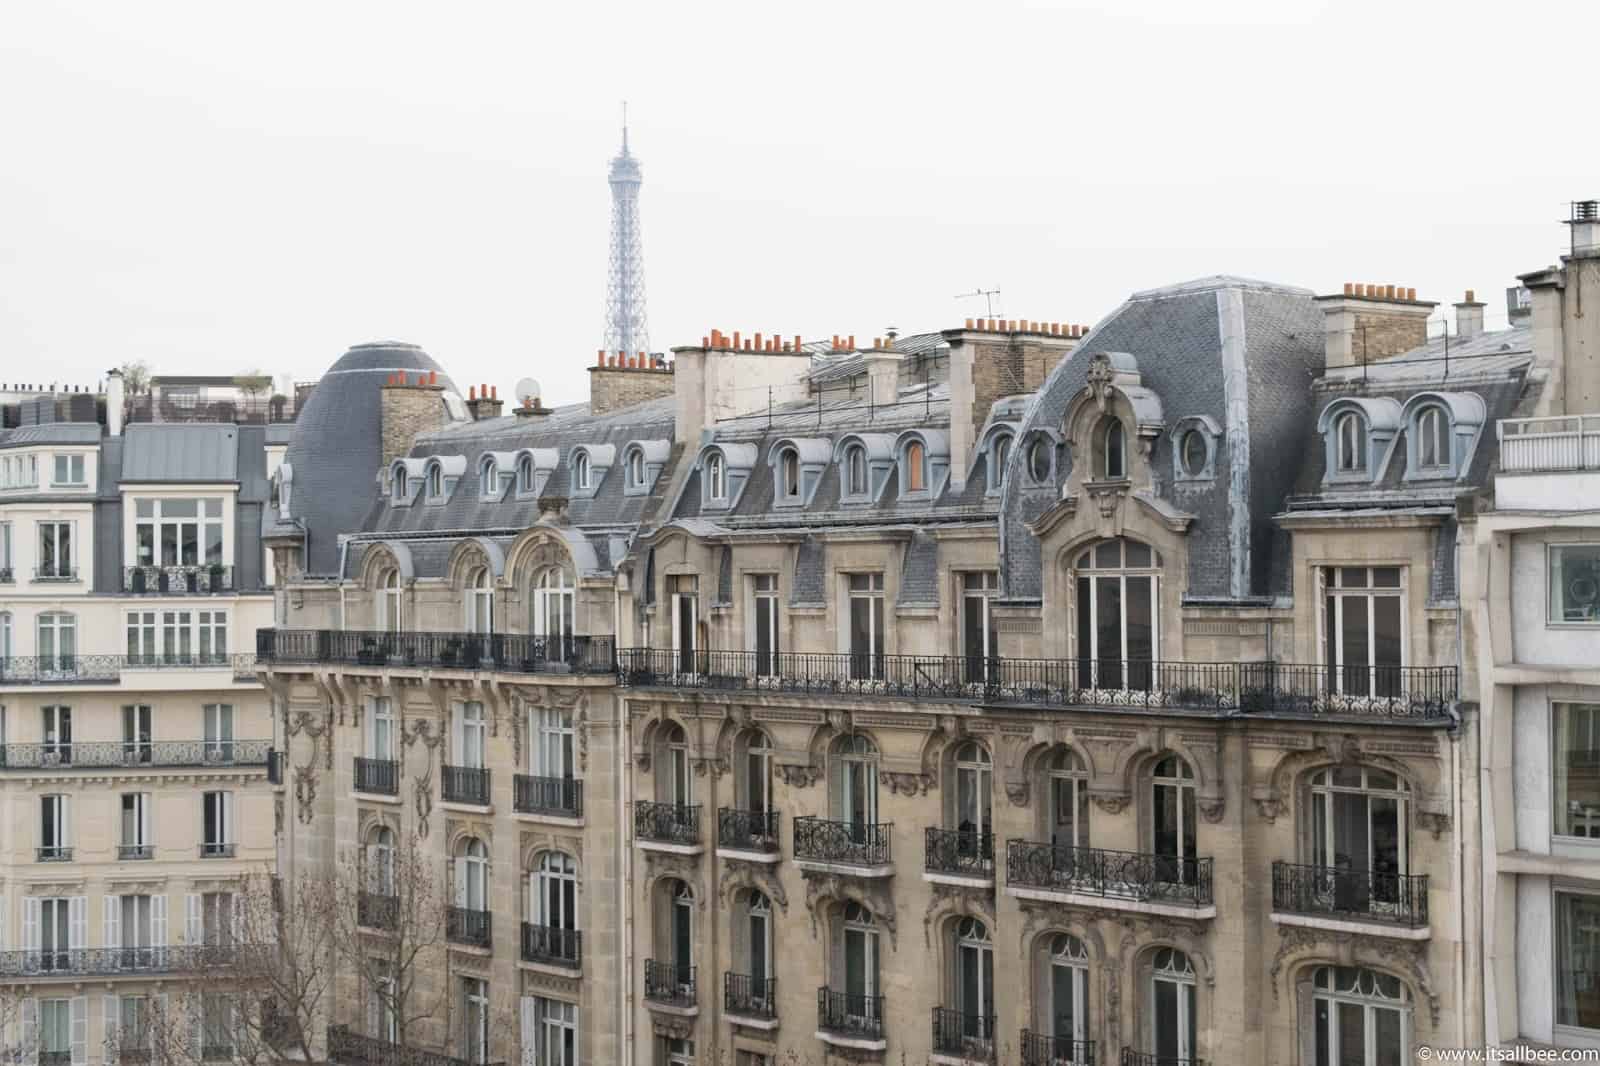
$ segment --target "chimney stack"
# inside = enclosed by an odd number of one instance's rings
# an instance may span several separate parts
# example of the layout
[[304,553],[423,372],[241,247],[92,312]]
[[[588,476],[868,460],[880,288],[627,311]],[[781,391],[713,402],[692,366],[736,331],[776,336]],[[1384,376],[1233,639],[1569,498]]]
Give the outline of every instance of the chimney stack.
[[125,415],[125,384],[123,375],[120,369],[111,369],[108,373],[106,391],[107,430],[109,436],[117,437],[122,435]]
[[1456,331],[1459,339],[1465,340],[1480,336],[1484,331],[1484,312],[1485,304],[1476,300],[1475,291],[1470,289],[1465,292],[1464,300],[1453,305],[1456,313]]
[[1571,231],[1571,256],[1575,258],[1591,258],[1600,257],[1600,201],[1588,200],[1573,202],[1568,224]]
[[1398,285],[1363,283],[1345,283],[1342,292],[1315,298],[1324,311],[1325,369],[1360,365],[1388,358],[1422,346],[1427,341],[1427,320],[1437,303],[1416,299],[1416,289]]

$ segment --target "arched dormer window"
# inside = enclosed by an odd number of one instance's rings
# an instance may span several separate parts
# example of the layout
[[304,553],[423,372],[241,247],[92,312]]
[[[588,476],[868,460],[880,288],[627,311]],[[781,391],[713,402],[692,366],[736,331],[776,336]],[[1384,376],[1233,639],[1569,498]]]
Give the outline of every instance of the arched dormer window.
[[528,494],[533,492],[535,484],[535,469],[532,455],[523,455],[518,459],[516,471],[517,490],[518,494]]
[[390,496],[393,501],[404,501],[408,493],[408,482],[406,468],[402,463],[397,463],[391,468],[390,479]]
[[433,500],[442,500],[444,496],[444,482],[442,465],[436,461],[428,464],[426,469],[425,480],[429,498]]
[[1416,418],[1418,466],[1422,468],[1450,468],[1451,462],[1450,421],[1442,406],[1430,405],[1420,411]]
[[779,468],[780,472],[779,491],[783,498],[792,500],[799,498],[801,493],[799,456],[796,449],[790,447],[784,449],[780,456]]
[[918,441],[911,441],[906,446],[904,454],[905,491],[909,493],[925,491],[927,487],[926,453],[922,443]]
[[1367,471],[1367,439],[1365,421],[1357,411],[1346,411],[1338,416],[1334,423],[1336,468],[1341,473],[1360,473]]
[[1026,459],[1029,479],[1036,484],[1048,484],[1052,478],[1054,444],[1045,434],[1036,434],[1029,444]]
[[487,634],[494,632],[494,597],[493,578],[488,567],[479,567],[469,576],[467,592],[467,628],[469,632]]
[[402,632],[402,592],[401,575],[397,569],[389,568],[382,576],[379,587],[378,610],[379,628],[390,632]]
[[480,464],[480,485],[479,489],[480,497],[486,499],[491,499],[498,494],[499,471],[498,466],[494,458],[486,456]]
[[643,486],[645,482],[645,462],[642,448],[635,447],[630,451],[627,466],[627,472],[628,486],[636,488]]
[[869,490],[866,449],[860,444],[852,444],[846,453],[846,469],[847,493],[852,496],[866,496]]
[[997,494],[1002,488],[1007,466],[1014,444],[1014,435],[1010,432],[996,432],[991,435],[987,448],[986,474],[986,491],[990,494]]
[[576,489],[587,490],[590,486],[591,471],[589,454],[585,451],[577,451],[574,456],[572,464],[573,484]]
[[1098,435],[1102,461],[1101,475],[1108,480],[1120,480],[1127,477],[1126,447],[1125,432],[1121,419],[1113,415],[1103,419],[1099,428]]
[[708,498],[717,501],[725,500],[727,496],[726,471],[723,457],[720,452],[712,452],[706,459],[706,490]]
[[469,911],[482,912],[487,910],[489,878],[489,851],[483,840],[476,837],[468,837],[459,847],[456,854],[455,887],[455,904],[457,908]]

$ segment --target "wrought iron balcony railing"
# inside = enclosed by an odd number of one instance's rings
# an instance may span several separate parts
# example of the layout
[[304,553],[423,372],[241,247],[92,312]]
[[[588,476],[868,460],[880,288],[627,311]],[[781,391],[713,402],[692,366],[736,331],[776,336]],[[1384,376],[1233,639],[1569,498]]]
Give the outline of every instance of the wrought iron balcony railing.
[[1091,1040],[1075,1040],[1070,1037],[1038,1033],[1024,1028],[1021,1035],[1021,1066],[1095,1066],[1095,1042]]
[[73,1060],[73,1053],[69,1050],[40,1049],[37,1056],[39,1066],[70,1066]]
[[701,844],[701,807],[697,805],[686,805],[649,801],[637,801],[634,805],[634,830],[637,840],[686,845]]
[[971,1061],[991,1061],[994,1055],[995,1046],[994,1039],[996,1015],[971,1014],[936,1006],[932,1011],[931,1049],[937,1054],[960,1056]]
[[518,774],[514,776],[514,810],[520,813],[546,814],[573,818],[582,816],[583,784],[581,780],[564,777],[553,777]]
[[43,976],[85,977],[188,972],[228,965],[236,957],[237,949],[230,944],[196,944],[159,947],[44,949],[17,950],[0,952],[0,978]]
[[581,932],[575,929],[561,928],[525,922],[521,924],[521,958],[525,961],[575,967],[581,964]]
[[726,1013],[746,1017],[770,1020],[776,1018],[776,979],[755,977],[725,971],[724,978],[724,1009]]
[[12,567],[7,566],[5,567],[0,567],[0,584],[9,585],[14,583],[14,572]]
[[615,643],[611,636],[544,637],[525,634],[488,634],[453,632],[400,632],[350,630],[262,629],[257,631],[257,658],[264,664],[339,664],[366,667],[423,667],[519,673],[575,673],[606,674],[616,671]]
[[211,841],[213,842],[202,842],[198,849],[199,857],[203,859],[212,858],[231,858],[235,856],[237,845],[233,842]]
[[[328,1060],[337,1066],[480,1066],[475,1061],[451,1056],[442,1052],[407,1046],[350,1031],[347,1026],[330,1026],[327,1032]],[[488,1066],[506,1066],[501,1061]]]
[[929,827],[925,831],[925,870],[929,872],[978,877],[992,877],[994,870],[994,838],[992,833],[973,830],[953,830]]
[[72,861],[74,850],[71,846],[57,845],[41,846],[36,849],[36,861],[41,862],[68,862]]
[[450,905],[446,910],[446,937],[452,942],[486,949],[492,947],[492,911]]
[[194,741],[75,742],[17,743],[0,746],[0,769],[36,769],[153,768],[266,766],[272,749],[270,740]]
[[391,893],[383,893],[362,891],[357,895],[358,925],[371,929],[393,931],[397,928],[399,903],[398,897]]
[[645,998],[650,1001],[683,1007],[695,1007],[697,999],[696,968],[651,960],[646,960],[644,966]]
[[1302,914],[1328,914],[1397,924],[1412,928],[1428,925],[1428,874],[1411,875],[1356,869],[1273,862],[1272,875],[1274,910]]
[[154,850],[153,845],[145,844],[137,844],[131,845],[123,844],[118,846],[118,861],[132,861],[153,859]]
[[885,998],[880,995],[866,995],[832,991],[825,986],[818,989],[818,1028],[823,1031],[860,1039],[879,1040],[884,1039],[884,1016]]
[[35,567],[33,571],[33,581],[41,583],[58,582],[74,582],[78,580],[79,572],[76,567],[66,566],[51,566],[49,567]]
[[882,866],[890,863],[892,823],[854,823],[801,816],[794,819],[793,851],[795,859],[863,866]]
[[1008,842],[1007,882],[1013,885],[1145,902],[1171,903],[1198,907],[1212,904],[1212,860],[1208,858],[1180,858],[1164,855],[1055,845],[1014,839]]
[[1188,662],[1112,659],[1031,659],[832,653],[765,653],[734,651],[699,651],[687,656],[675,650],[633,648],[616,653],[621,685],[948,700],[1047,706],[1158,709],[1218,715],[1247,714],[1372,717],[1405,720],[1446,718],[1458,695],[1455,667],[1336,667],[1265,662]]
[[1198,1058],[1169,1056],[1137,1051],[1125,1046],[1121,1051],[1120,1066],[1205,1066],[1204,1060]]
[[235,682],[254,682],[256,678],[256,656],[251,654],[206,653],[182,654],[66,654],[0,657],[0,686],[116,683],[128,672],[151,670],[228,670]]
[[721,807],[718,812],[718,843],[720,847],[755,852],[776,852],[779,847],[780,829],[780,813],[774,810],[752,811]]
[[483,806],[488,806],[490,802],[491,773],[487,768],[445,765],[441,769],[441,796],[444,801]]
[[207,1041],[201,1045],[201,1056],[203,1062],[227,1062],[233,1059],[235,1048],[233,1044]]
[[397,796],[399,789],[399,764],[398,760],[369,758],[356,756],[354,760],[355,791],[375,795]]
[[136,566],[123,568],[124,593],[138,595],[204,595],[230,592],[234,590],[233,567],[224,565],[187,565],[183,566]]

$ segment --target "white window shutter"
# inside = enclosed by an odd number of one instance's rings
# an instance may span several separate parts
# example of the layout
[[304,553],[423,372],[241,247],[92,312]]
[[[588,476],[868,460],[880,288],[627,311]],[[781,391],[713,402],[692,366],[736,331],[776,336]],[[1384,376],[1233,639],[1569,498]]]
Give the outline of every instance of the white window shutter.
[[237,844],[234,834],[233,805],[234,795],[230,792],[222,793],[223,800],[223,838],[225,844]]
[[32,996],[22,1000],[21,1019],[22,1039],[21,1044],[23,1062],[33,1066],[37,1066],[39,1056],[38,1015],[38,1000]]
[[163,948],[168,945],[168,896],[163,893],[152,896],[151,904],[151,937],[152,947]]
[[71,1062],[76,1066],[84,1066],[87,1062],[87,999],[83,996],[76,996],[71,998],[69,1006]]
[[452,765],[464,765],[463,755],[465,746],[464,706],[458,702],[452,709],[452,724],[450,757]]
[[37,897],[23,897],[23,917],[22,946],[24,951],[38,951],[40,947],[40,936],[41,900]]
[[202,895],[196,893],[189,893],[185,895],[186,909],[186,927],[185,936],[186,942],[192,945],[201,943],[203,938]]
[[140,815],[141,843],[148,847],[154,847],[152,831],[151,810],[153,805],[153,793],[143,793],[140,797]]
[[74,843],[74,839],[71,796],[63,794],[59,799],[60,807],[60,842],[65,846],[71,848]]
[[376,758],[379,754],[376,749],[376,731],[377,697],[368,697],[365,709],[366,713],[363,722],[363,752],[366,756]]
[[523,1066],[536,1066],[538,1025],[537,1002],[534,997],[524,996],[520,998],[521,1041]]
[[103,899],[103,925],[102,946],[108,948],[122,948],[120,924],[120,895],[105,895]]
[[106,1058],[108,1063],[116,1061],[119,1042],[120,1009],[118,995],[107,994],[103,996],[103,1019],[104,1041],[107,1051]]
[[87,946],[87,896],[82,896],[70,897],[69,908],[69,947],[74,950],[82,949]]

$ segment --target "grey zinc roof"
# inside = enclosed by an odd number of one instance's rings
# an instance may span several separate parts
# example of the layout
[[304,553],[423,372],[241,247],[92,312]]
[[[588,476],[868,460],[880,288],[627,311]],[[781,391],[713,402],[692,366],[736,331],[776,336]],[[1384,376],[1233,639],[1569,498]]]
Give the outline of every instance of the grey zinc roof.
[[238,481],[239,427],[232,424],[202,423],[178,424],[136,424],[126,427],[121,479],[127,482],[195,483],[229,483]]
[[934,537],[924,531],[917,531],[906,546],[899,589],[896,602],[901,605],[914,606],[937,606],[939,602],[938,559],[938,542]]
[[[413,375],[437,370],[446,392],[454,394],[454,387],[428,354],[415,345],[382,342],[351,347],[320,379],[297,416],[285,459],[293,468],[291,508],[306,537],[305,568],[312,575],[335,575],[339,560],[338,535],[361,530],[378,492],[374,477],[382,460],[380,389],[392,374],[401,370]],[[274,519],[273,529],[282,528]]]
[[1433,338],[1425,344],[1400,355],[1356,366],[1327,370],[1321,383],[1328,386],[1357,382],[1391,385],[1420,385],[1430,383],[1439,386],[1469,381],[1480,377],[1503,378],[1526,367],[1531,361],[1532,327],[1520,325],[1503,330],[1484,333],[1466,340],[1454,336]]
[[100,441],[103,428],[96,422],[53,422],[19,427],[0,431],[0,449],[55,444],[94,444]]

